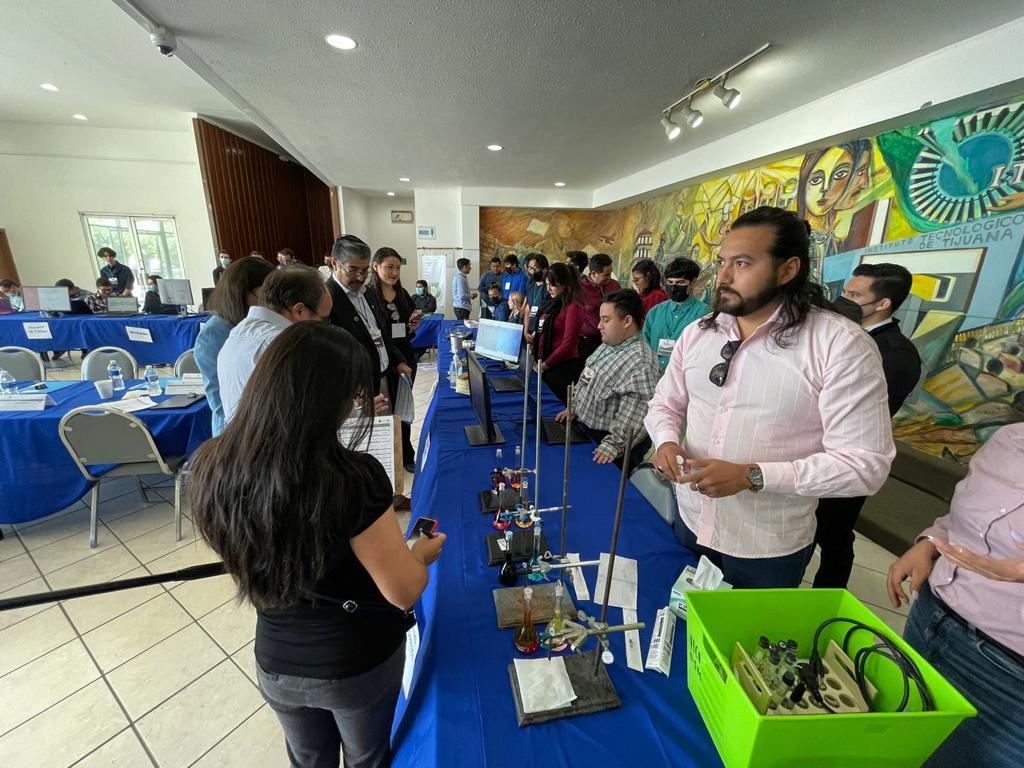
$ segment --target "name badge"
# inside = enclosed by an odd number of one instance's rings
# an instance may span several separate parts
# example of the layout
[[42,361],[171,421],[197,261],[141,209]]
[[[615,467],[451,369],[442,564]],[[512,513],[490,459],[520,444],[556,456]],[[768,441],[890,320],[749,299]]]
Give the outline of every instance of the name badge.
[[545,323],[548,317],[542,317],[538,319],[537,331],[538,333],[542,332],[544,328]]
[[506,281],[504,287],[504,291],[509,291],[511,287],[511,283],[510,281]]
[[594,374],[594,369],[590,367],[585,367],[582,373],[583,379],[589,381],[593,378]]
[[675,340],[670,338],[664,338],[659,340],[657,355],[661,356],[671,356],[675,345]]
[[393,323],[391,326],[391,333],[393,339],[404,339],[406,336],[406,325],[403,323]]
[[383,347],[383,339],[381,331],[377,328],[367,326],[367,329],[374,344],[379,347]]
[[118,279],[115,277],[111,277],[109,278],[108,278],[112,286],[116,286],[118,283]]

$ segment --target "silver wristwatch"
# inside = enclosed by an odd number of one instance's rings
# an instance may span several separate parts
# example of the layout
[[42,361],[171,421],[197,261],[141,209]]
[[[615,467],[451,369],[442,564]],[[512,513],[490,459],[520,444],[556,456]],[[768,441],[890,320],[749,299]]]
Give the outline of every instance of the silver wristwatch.
[[757,465],[751,465],[746,476],[751,485],[750,491],[753,493],[758,493],[764,488],[764,480],[761,468]]

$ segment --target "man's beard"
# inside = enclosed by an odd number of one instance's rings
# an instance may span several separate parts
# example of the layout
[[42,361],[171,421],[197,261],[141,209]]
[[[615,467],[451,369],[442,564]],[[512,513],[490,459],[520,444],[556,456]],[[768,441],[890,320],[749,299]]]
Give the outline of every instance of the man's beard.
[[781,286],[776,281],[771,285],[767,286],[753,296],[747,297],[742,297],[730,288],[731,292],[724,296],[716,290],[716,296],[714,310],[723,313],[738,317],[748,315],[757,311],[777,299],[781,292]]

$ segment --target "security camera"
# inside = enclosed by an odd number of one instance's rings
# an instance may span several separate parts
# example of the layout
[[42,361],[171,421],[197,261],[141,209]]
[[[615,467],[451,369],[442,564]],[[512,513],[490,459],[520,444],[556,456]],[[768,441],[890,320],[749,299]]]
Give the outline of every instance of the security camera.
[[166,57],[173,57],[176,51],[176,40],[173,34],[161,27],[156,29],[150,34],[150,38],[160,54]]

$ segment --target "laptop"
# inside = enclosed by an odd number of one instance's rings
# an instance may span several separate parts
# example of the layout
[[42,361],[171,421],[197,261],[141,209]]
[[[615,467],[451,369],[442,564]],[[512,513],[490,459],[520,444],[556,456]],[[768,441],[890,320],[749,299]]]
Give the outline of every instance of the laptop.
[[139,307],[137,299],[133,297],[114,297],[112,296],[107,299],[107,310],[104,314],[107,316],[133,316],[139,314]]
[[6,296],[0,296],[0,314],[9,314],[13,312],[13,307],[10,299]]
[[526,369],[529,359],[529,354],[526,345],[523,346],[519,354],[517,374],[513,376],[489,377],[489,381],[493,389],[497,392],[516,392],[523,391],[528,372]]
[[[549,419],[542,422],[545,442],[550,445],[564,444],[566,440],[566,433],[565,424],[557,422],[553,419]],[[572,429],[569,442],[573,444],[590,442],[590,438],[574,421],[572,425]]]

